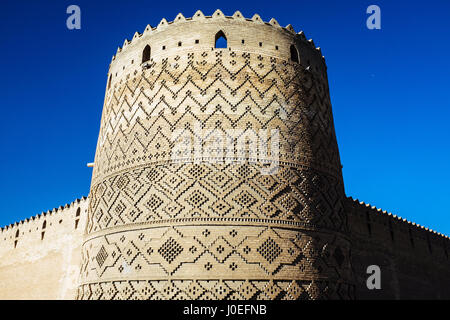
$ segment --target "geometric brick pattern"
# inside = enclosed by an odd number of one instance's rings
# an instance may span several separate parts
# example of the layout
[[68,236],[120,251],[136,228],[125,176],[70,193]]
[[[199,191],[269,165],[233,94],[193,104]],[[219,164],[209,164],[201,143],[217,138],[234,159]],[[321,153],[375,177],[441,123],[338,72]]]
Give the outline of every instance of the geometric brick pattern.
[[[351,297],[353,293],[350,259],[350,246],[347,236],[347,221],[343,206],[344,190],[326,77],[305,69],[304,65],[274,56],[230,49],[188,50],[150,60],[146,66],[114,84],[106,92],[92,181],[81,276],[79,299],[306,299]],[[278,172],[267,175],[261,172],[267,164],[254,162],[245,148],[234,150],[236,158],[220,162],[215,133],[224,134],[229,130],[238,130],[238,135],[267,132],[267,146],[273,142],[272,129],[279,132]],[[194,141],[200,134],[210,137],[201,143],[208,155],[196,153],[190,146],[185,153],[174,147],[185,138],[180,132],[188,133]]]
[[[138,168],[115,175],[92,187],[90,205],[90,209],[94,214],[88,218],[88,231],[93,232],[120,225],[186,218],[248,218],[271,219],[309,225],[318,225],[330,230],[341,230],[345,222],[340,199],[342,195],[340,180],[332,176],[318,173],[312,170],[285,167],[281,167],[276,175],[261,175],[258,165],[244,164],[166,164]],[[219,186],[214,182],[218,176],[222,179]],[[311,192],[315,197],[312,202],[309,196]],[[137,191],[133,193],[135,186],[140,186]],[[323,184],[318,183],[319,178]]]
[[[100,177],[107,176],[112,172],[134,167],[146,163],[158,163],[170,161],[174,143],[171,138],[173,130],[182,128],[192,132],[194,119],[202,122],[202,129],[215,128],[222,130],[238,128],[254,130],[276,128],[280,129],[280,160],[296,166],[303,163],[339,175],[340,165],[328,94],[325,89],[325,81],[304,70],[300,65],[273,57],[230,51],[205,52],[192,53],[164,59],[160,63],[153,62],[149,68],[137,74],[113,90],[108,91],[103,114],[93,179],[93,186]],[[203,66],[196,64],[200,60]]]
[[[334,279],[349,278],[348,241],[335,236],[297,230],[290,230],[260,226],[243,226],[239,223],[235,226],[212,225],[208,226],[170,226],[130,231],[93,237],[87,241],[82,252],[83,256],[82,277],[88,283],[104,279],[141,279],[143,274],[156,279],[172,278],[185,281],[191,279],[216,279],[218,274],[225,274],[230,280],[234,278],[240,279],[244,273],[247,280],[286,280],[312,281],[319,275]],[[104,261],[99,262],[98,255],[106,249],[110,253]]]
[[173,280],[169,281],[137,280],[103,282],[86,284],[79,287],[77,299],[92,300],[204,300],[301,300],[334,299],[351,299],[353,294],[353,285],[346,283],[340,283],[331,287],[327,282],[319,281],[304,281],[292,280],[278,281],[256,280],[237,281],[231,280],[212,281],[206,280]]

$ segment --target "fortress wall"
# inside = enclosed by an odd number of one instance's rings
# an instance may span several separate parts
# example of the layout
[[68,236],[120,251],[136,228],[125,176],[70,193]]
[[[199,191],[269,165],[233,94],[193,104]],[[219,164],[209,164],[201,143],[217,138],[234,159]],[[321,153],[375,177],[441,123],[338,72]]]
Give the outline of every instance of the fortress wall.
[[16,223],[2,228],[0,234],[0,299],[74,299],[80,272],[82,239],[86,222],[88,199],[83,197],[69,204]]
[[[450,239],[433,231],[382,211],[364,203],[348,198],[346,204],[352,241],[352,262],[356,280],[356,298],[361,299],[450,299],[450,261],[448,256],[450,249]],[[381,270],[381,284],[382,290],[367,290],[366,281],[369,276],[366,272],[368,265],[378,265]]]
[[[301,32],[297,34],[290,25],[283,28],[273,19],[264,23],[258,15],[246,20],[238,11],[230,18],[218,10],[208,17],[197,11],[191,19],[179,14],[172,23],[164,19],[154,28],[148,26],[142,34],[136,33],[119,48],[110,65],[91,187],[89,210],[87,198],[0,229],[0,299],[183,299],[237,299],[352,299],[450,298],[449,238],[345,196],[329,95],[325,61],[319,48]],[[218,128],[223,132],[236,129],[280,129],[280,172],[268,176],[260,174],[261,164],[174,162],[167,150],[174,150],[173,131],[182,128],[196,134],[193,122],[201,122],[204,129]],[[370,264],[381,267],[382,290],[368,290],[366,269]],[[215,48],[215,35],[223,31],[228,41],[227,48]],[[143,51],[146,45],[151,45],[150,60],[142,64]],[[290,45],[295,45],[299,59],[291,59]],[[353,289],[353,272],[356,280],[356,293]]]
[[[356,291],[356,299],[404,299],[427,298],[449,298],[450,271],[448,272],[450,244],[449,238],[360,202],[348,198],[346,203],[353,246],[352,262],[357,282]],[[0,248],[0,299],[73,299],[76,293],[81,255],[82,234],[86,223],[86,213],[88,201],[85,197],[70,204],[5,227],[1,229]],[[373,264],[380,266],[382,275],[382,290],[368,290],[366,286],[366,267]],[[79,208],[80,216],[76,216]],[[44,221],[48,221],[44,229]]]

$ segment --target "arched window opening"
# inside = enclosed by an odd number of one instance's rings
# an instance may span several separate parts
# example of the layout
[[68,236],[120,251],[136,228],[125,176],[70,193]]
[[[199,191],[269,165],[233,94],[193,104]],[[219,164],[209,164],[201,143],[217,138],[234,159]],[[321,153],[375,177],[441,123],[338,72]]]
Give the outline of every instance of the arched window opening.
[[290,46],[290,51],[291,61],[299,63],[298,52],[295,46],[293,45]]
[[76,212],[76,217],[80,216],[80,208],[78,208]]
[[108,89],[111,87],[112,75],[110,75],[108,82]]
[[215,48],[227,48],[227,39],[223,31],[219,31],[215,36]]
[[16,233],[15,237],[17,237],[15,238],[19,237],[19,234],[20,230],[17,230]]
[[44,221],[42,227],[42,229],[45,229],[46,227],[46,221]]
[[142,63],[146,62],[150,60],[151,50],[150,46],[148,45],[147,44],[143,51],[142,58]]

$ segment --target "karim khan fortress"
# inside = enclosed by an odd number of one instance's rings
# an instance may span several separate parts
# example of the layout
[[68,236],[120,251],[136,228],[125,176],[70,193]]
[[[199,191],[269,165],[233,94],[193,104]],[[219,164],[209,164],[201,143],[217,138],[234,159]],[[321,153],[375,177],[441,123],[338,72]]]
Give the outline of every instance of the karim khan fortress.
[[[156,27],[148,25],[142,33],[137,32],[118,49],[109,66],[104,103],[89,195],[65,205],[2,228],[0,234],[0,299],[166,299],[241,299],[299,300],[322,299],[450,299],[450,240],[446,236],[346,196],[329,92],[326,63],[320,48],[290,25],[282,28],[274,18],[265,23],[258,14],[246,19],[239,11],[227,17],[218,9],[209,17],[198,11],[189,19],[179,13],[172,22],[162,19]],[[381,272],[381,289],[369,289],[367,267],[377,265]],[[235,142],[223,157],[223,137],[228,137],[233,131]],[[265,133],[266,142],[255,140],[260,133]]]

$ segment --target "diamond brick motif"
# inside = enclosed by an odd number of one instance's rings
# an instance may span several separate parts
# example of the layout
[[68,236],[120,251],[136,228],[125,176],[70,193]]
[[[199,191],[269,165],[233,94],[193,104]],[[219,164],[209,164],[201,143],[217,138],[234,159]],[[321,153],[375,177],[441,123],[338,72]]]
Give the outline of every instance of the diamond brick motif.
[[172,173],[168,175],[164,181],[166,185],[167,185],[169,189],[174,190],[181,184],[184,182],[184,179],[178,175],[174,173]]
[[163,202],[160,197],[157,196],[159,195],[153,194],[147,199],[146,205],[151,211],[155,211],[160,207]]
[[223,172],[211,172],[208,176],[208,181],[211,181],[211,185],[215,187],[218,190],[222,190],[226,185],[230,183],[231,179],[228,175]]
[[280,287],[279,287],[272,281],[271,281],[263,287],[263,292],[268,299],[271,300],[276,300],[282,291]]
[[151,284],[147,281],[133,281],[132,283],[134,288],[136,288],[136,292],[140,295],[140,299],[143,300],[147,300],[151,298],[152,296],[156,291]]
[[116,187],[119,189],[125,189],[130,181],[127,176],[123,176],[125,175],[121,176],[116,180]]
[[189,297],[193,299],[198,299],[205,291],[205,289],[196,281],[192,281],[188,287],[187,287],[186,291]]
[[227,215],[233,208],[232,206],[231,206],[225,201],[221,199],[219,199],[212,205],[212,209],[217,215],[222,217]]
[[203,166],[196,164],[193,165],[187,168],[188,169],[187,172],[188,176],[194,179],[200,179],[204,178],[208,174],[210,170],[207,168]]
[[172,203],[168,203],[167,206],[165,206],[163,210],[167,215],[168,217],[173,218],[174,218],[181,214],[184,208],[184,206],[182,206],[176,202],[170,202]]
[[229,287],[224,283],[221,281],[220,280],[214,288],[214,292],[217,298],[217,299],[221,300],[225,298],[230,292],[231,291]]
[[279,183],[270,175],[260,175],[262,176],[258,177],[258,181],[265,189],[270,190]]
[[255,286],[250,283],[249,281],[245,281],[239,288],[239,292],[244,299],[247,300],[251,300],[255,295],[258,291],[255,287]]
[[206,203],[208,199],[201,191],[197,190],[194,190],[186,199],[186,201],[191,205],[196,208],[200,207],[205,203]]
[[231,253],[233,249],[223,237],[221,237],[215,241],[209,249],[209,251],[212,255],[216,257],[220,263],[223,263]]
[[270,263],[271,263],[281,254],[282,250],[282,249],[273,239],[269,238],[256,250]]
[[126,246],[120,249],[121,253],[125,260],[126,260],[127,264],[131,266],[139,253],[139,250],[133,242],[134,241],[130,241],[128,242],[127,242]]
[[102,246],[99,251],[96,257],[96,260],[100,268],[101,267],[102,267],[104,263],[108,256],[108,254],[104,246]]
[[241,206],[246,208],[250,208],[251,206],[257,202],[257,200],[246,190],[244,190],[238,194],[233,200],[234,201]]
[[178,255],[183,251],[183,248],[177,241],[170,237],[158,250],[158,252],[169,264],[173,262]]
[[[187,47],[174,56],[169,49],[164,57],[153,56],[145,68],[139,68],[128,80],[126,74],[120,75],[107,90],[92,181],[87,233],[100,232],[106,236],[88,237],[84,247],[82,275],[84,292],[92,296],[91,284],[98,282],[95,297],[169,299],[278,298],[295,299],[308,296],[306,289],[311,282],[310,275],[323,276],[316,266],[322,267],[325,278],[330,266],[340,274],[346,274],[349,249],[342,244],[340,249],[330,243],[340,237],[338,233],[323,240],[315,228],[339,232],[345,225],[340,161],[335,138],[330,104],[325,79],[282,57],[286,48],[280,48],[278,56],[230,50],[192,50]],[[267,153],[272,152],[273,128],[279,131],[279,170],[268,175],[261,173],[261,163],[254,164],[249,162],[176,162],[171,158],[174,145],[172,134],[179,129],[188,132],[193,141],[203,133],[197,131],[196,122],[202,130],[249,132],[268,130]],[[139,279],[127,286],[126,262]],[[331,264],[327,264],[319,249],[329,244]],[[310,289],[310,297],[320,296],[325,285]],[[208,146],[214,153],[220,149],[217,141],[208,141]],[[235,147],[235,154],[246,157],[240,148]],[[182,155],[194,155],[194,150],[188,149]]]
[[112,210],[111,210],[116,216],[120,216],[126,209],[126,205],[122,202],[124,201],[120,200],[112,207]]

